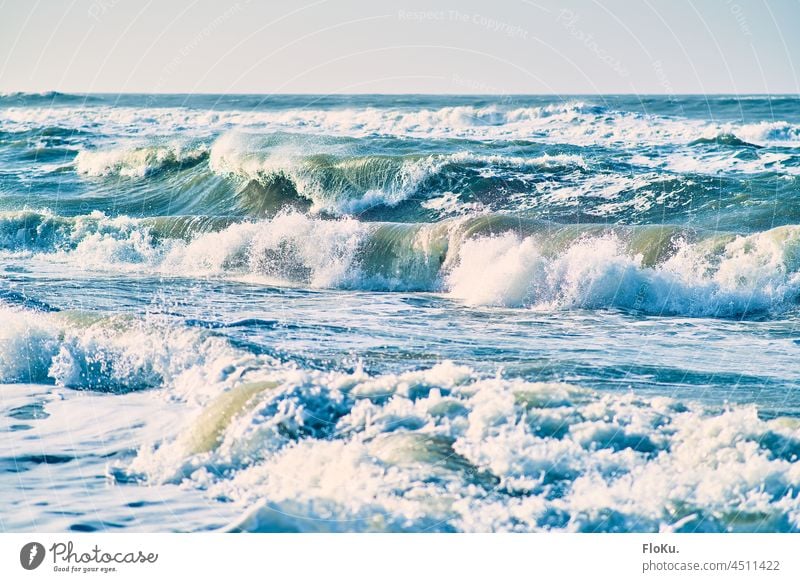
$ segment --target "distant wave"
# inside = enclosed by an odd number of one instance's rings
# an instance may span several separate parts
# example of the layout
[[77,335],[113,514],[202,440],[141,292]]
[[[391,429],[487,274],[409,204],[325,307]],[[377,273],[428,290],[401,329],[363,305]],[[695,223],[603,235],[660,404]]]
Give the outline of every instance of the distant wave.
[[85,103],[91,103],[97,99],[90,95],[80,95],[64,93],[56,91],[44,91],[42,92],[0,92],[0,107],[7,106],[30,106]]
[[94,106],[45,108],[23,107],[8,107],[4,110],[0,130],[14,130],[46,125],[85,129],[88,125],[107,135],[161,136],[176,132],[184,132],[203,137],[233,129],[268,132],[284,131],[359,137],[382,135],[427,138],[451,138],[481,140],[522,140],[579,145],[612,145],[626,147],[642,145],[687,144],[699,139],[710,139],[727,133],[745,142],[757,145],[796,145],[800,140],[800,126],[783,121],[775,121],[741,124],[730,122],[716,123],[707,121],[612,110],[601,106],[572,101],[536,107],[456,106],[431,109],[375,108],[347,109],[210,110],[175,107],[167,108]]

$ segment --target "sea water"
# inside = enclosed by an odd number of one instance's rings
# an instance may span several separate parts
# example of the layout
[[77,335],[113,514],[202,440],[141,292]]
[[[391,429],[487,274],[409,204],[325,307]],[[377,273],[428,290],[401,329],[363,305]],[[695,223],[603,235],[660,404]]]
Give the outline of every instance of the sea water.
[[799,531],[800,524],[800,103],[796,97],[469,96],[79,95],[48,93],[0,96],[0,529],[59,531]]

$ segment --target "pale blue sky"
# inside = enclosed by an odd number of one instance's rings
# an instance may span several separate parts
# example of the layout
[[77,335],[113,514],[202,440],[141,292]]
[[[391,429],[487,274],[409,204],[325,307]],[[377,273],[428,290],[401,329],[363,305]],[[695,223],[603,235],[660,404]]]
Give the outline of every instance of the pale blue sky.
[[495,0],[491,1],[417,0],[318,0],[213,2],[209,0],[6,0],[0,2],[0,91],[132,92],[329,93],[791,93],[800,92],[800,0],[564,0]]

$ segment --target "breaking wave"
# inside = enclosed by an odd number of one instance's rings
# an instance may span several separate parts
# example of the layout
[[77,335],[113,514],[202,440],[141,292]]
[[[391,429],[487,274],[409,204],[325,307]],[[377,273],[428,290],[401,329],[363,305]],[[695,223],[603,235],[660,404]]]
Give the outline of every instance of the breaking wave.
[[[245,212],[258,215],[290,205],[317,213],[358,214],[375,207],[391,208],[411,198],[425,199],[453,190],[488,189],[508,176],[564,173],[587,169],[587,162],[579,155],[546,153],[529,157],[517,156],[487,155],[471,152],[418,154],[366,149],[356,140],[293,134],[248,134],[229,132],[216,139],[210,146],[202,142],[141,144],[80,151],[73,161],[78,175],[93,177],[119,178],[150,179],[163,172],[187,170],[174,180],[151,184],[153,190],[163,189],[163,195],[171,205],[180,204],[182,196],[210,196],[212,200],[205,203],[209,210],[213,210],[213,200],[224,189],[229,212],[238,206]],[[197,184],[213,181],[213,176],[228,180],[205,193]],[[186,182],[193,187],[184,193],[180,187]],[[194,167],[208,160],[199,170]]]
[[87,389],[118,393],[157,387],[173,382],[183,373],[204,365],[213,368],[214,362],[224,360],[223,367],[231,362],[234,352],[224,341],[194,329],[177,326],[166,318],[155,315],[142,319],[119,315],[90,312],[33,311],[0,301],[0,314],[3,324],[0,334],[0,383],[44,383],[76,389]]
[[571,226],[499,215],[454,219],[432,224],[369,223],[352,219],[324,220],[296,212],[284,212],[269,220],[236,222],[192,217],[152,219],[110,218],[99,213],[70,219],[34,213],[10,213],[0,217],[0,242],[6,253],[26,253],[85,269],[154,273],[169,275],[247,278],[325,288],[444,292],[469,304],[548,309],[633,309],[647,313],[730,317],[796,308],[800,290],[800,226],[786,226],[748,235],[709,232],[668,226],[636,227]]

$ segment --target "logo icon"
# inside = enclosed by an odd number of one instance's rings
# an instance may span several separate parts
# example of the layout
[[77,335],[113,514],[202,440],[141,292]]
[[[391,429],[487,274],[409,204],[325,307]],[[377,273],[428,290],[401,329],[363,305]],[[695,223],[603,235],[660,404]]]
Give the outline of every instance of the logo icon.
[[40,566],[45,557],[45,549],[43,545],[37,542],[29,542],[23,546],[20,552],[20,562],[23,568],[27,570],[33,570]]

